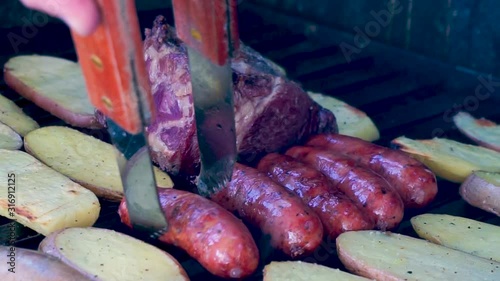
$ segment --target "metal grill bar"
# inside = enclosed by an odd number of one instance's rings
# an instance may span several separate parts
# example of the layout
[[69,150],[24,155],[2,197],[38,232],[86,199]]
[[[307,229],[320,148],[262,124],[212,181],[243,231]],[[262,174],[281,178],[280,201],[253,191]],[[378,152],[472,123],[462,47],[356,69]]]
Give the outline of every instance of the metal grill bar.
[[433,88],[437,86],[433,82],[429,85],[424,84],[408,74],[402,74],[402,76],[398,76],[393,79],[387,80],[382,83],[363,88],[361,90],[338,94],[338,97],[355,106],[364,109],[371,107],[372,104],[377,102],[386,101],[390,99],[395,99],[410,95],[415,92],[421,89]]

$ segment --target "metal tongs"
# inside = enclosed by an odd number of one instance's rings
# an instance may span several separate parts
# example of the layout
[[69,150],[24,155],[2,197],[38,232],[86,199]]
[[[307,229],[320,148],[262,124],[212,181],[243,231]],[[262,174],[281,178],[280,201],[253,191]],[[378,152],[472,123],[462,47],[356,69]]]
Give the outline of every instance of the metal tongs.
[[[85,79],[89,97],[93,105],[107,117],[108,130],[115,146],[127,158],[127,164],[120,168],[126,201],[131,223],[134,229],[145,232],[155,239],[169,228],[159,201],[145,129],[152,120],[155,109],[145,65],[141,37],[135,4],[134,0],[97,0],[101,13],[102,23],[95,32],[89,36],[83,37],[73,32],[72,36]],[[231,178],[236,155],[236,148],[230,55],[238,44],[235,14],[236,4],[235,0],[173,0],[176,25],[180,39],[188,45],[193,90],[195,111],[202,165],[198,190],[203,196],[209,196],[225,185]]]
[[201,158],[201,171],[198,184],[198,191],[201,195],[209,196],[222,188],[231,180],[234,164],[236,160],[236,146],[232,74],[230,59],[237,51],[239,47],[239,38],[236,14],[236,0],[173,0],[175,24],[178,37],[187,45],[195,111],[197,135]]

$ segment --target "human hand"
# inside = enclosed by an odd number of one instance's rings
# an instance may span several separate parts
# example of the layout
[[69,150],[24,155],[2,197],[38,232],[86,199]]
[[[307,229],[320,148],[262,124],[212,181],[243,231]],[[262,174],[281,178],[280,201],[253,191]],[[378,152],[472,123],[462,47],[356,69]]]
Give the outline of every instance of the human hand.
[[20,0],[26,7],[40,11],[63,20],[73,31],[83,36],[90,34],[96,29],[100,21],[100,14],[95,0]]

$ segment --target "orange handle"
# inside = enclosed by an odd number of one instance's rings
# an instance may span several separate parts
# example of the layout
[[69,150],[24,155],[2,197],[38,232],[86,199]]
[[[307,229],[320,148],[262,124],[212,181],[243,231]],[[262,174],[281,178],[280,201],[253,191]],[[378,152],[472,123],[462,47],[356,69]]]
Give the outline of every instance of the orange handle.
[[75,33],[71,33],[86,82],[89,97],[92,104],[126,131],[133,134],[139,133],[142,129],[140,104],[143,104],[142,112],[147,115],[154,116],[154,105],[147,74],[143,54],[141,35],[134,0],[98,0],[101,12],[102,23],[94,33],[89,36],[83,37]]
[[217,65],[224,65],[230,56],[232,56],[231,51],[237,50],[239,46],[239,36],[237,24],[236,0],[172,0],[173,6],[177,36],[188,46],[196,50]]

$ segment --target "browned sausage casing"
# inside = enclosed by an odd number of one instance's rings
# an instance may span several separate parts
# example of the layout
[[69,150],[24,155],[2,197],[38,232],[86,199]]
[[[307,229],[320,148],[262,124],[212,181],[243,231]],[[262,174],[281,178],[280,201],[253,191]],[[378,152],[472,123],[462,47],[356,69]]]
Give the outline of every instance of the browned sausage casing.
[[212,196],[212,200],[229,210],[237,213],[244,220],[259,227],[263,233],[270,235],[271,245],[276,248],[280,249],[286,254],[292,257],[298,257],[312,253],[321,243],[323,235],[323,226],[318,216],[305,204],[298,197],[270,179],[269,177],[253,168],[236,163],[231,182],[219,192]]
[[[169,225],[169,230],[159,238],[160,241],[180,247],[195,259],[212,274],[225,278],[242,278],[250,275],[256,270],[259,260],[259,254],[258,249],[247,227],[235,216],[217,204],[196,194],[184,191],[172,189],[159,189],[159,196],[161,205]],[[128,211],[126,207],[126,201],[122,200],[118,211],[122,222],[131,227]]]
[[297,195],[314,211],[319,215],[328,236],[335,238],[342,233],[347,231],[364,230],[373,229],[375,225],[373,221],[368,217],[344,194],[337,190],[333,189],[331,181],[319,171],[289,156],[272,153],[264,157],[258,164],[258,170],[266,174],[272,179]]
[[356,138],[337,134],[324,134],[312,137],[306,145],[310,146],[323,147],[332,152],[345,154],[353,158],[377,173],[383,176],[396,190],[400,195],[404,203],[406,208],[420,208],[429,204],[435,197],[438,191],[436,179],[435,175],[420,162],[413,158],[403,152],[390,149]]
[[339,154],[335,154],[312,147],[303,147],[297,146],[288,150],[286,154],[306,163],[312,166],[330,178],[333,182],[334,186],[343,192],[350,198],[375,221],[377,228],[384,230],[391,229],[397,226],[402,220],[404,213],[404,205],[399,195],[386,180],[377,174],[365,168],[358,165],[355,160],[346,156]]

